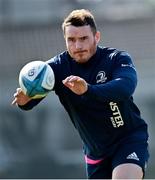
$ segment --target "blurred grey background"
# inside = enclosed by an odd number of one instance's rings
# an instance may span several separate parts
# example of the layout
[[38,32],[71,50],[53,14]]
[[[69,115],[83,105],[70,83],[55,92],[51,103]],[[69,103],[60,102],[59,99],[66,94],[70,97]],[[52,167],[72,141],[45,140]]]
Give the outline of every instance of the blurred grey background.
[[136,103],[139,107],[143,117],[147,122],[149,126],[150,138],[150,159],[146,174],[146,178],[155,178],[155,142],[154,140],[155,122],[155,30],[155,0],[0,0],[0,178],[81,178],[85,178],[85,169],[84,158],[82,152],[82,145],[78,135],[70,121],[66,113],[53,92],[33,110],[25,113],[16,107],[10,106],[15,90],[18,86],[18,75],[21,68],[27,63],[34,60],[47,60],[66,49],[61,29],[61,24],[70,11],[74,9],[85,8],[91,10],[95,17],[98,27],[102,34],[101,45],[113,47],[128,51],[133,58],[138,72],[139,80],[137,88],[134,97]]

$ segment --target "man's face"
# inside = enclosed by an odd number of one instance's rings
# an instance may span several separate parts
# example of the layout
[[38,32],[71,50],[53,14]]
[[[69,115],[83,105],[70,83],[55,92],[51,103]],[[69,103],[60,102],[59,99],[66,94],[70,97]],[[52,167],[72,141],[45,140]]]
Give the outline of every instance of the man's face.
[[94,35],[89,25],[77,27],[70,25],[65,27],[65,38],[67,50],[72,58],[77,62],[80,63],[84,63],[86,62],[95,54],[97,45],[100,39],[100,33],[98,32]]

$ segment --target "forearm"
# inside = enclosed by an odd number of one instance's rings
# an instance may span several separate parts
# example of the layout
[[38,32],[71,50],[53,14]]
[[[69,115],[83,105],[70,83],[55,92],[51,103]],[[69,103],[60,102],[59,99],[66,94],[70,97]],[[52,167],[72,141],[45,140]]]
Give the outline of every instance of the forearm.
[[119,78],[108,82],[104,84],[96,85],[88,85],[88,89],[86,93],[82,96],[85,98],[90,98],[94,100],[101,101],[99,102],[114,101],[122,101],[128,99],[133,93],[135,89],[136,85],[136,81],[132,81],[131,79],[127,78]]
[[20,106],[22,105],[18,105],[19,108],[26,111],[33,109],[33,107],[35,107],[38,103],[39,105],[40,101],[43,101],[41,100],[45,98],[40,98],[38,99],[33,99],[29,101],[29,102],[24,105]]

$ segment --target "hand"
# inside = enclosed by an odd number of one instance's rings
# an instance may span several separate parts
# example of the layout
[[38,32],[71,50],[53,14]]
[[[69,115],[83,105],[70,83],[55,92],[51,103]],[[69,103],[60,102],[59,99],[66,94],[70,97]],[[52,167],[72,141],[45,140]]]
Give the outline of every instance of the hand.
[[78,95],[81,95],[85,93],[88,89],[88,85],[86,81],[84,79],[77,76],[76,76],[70,75],[72,76],[69,76],[65,79],[62,81],[65,86],[67,87],[73,92]]
[[15,93],[14,94],[14,99],[11,104],[13,105],[17,105],[17,104],[22,106],[23,105],[24,105],[30,101],[31,99],[31,98],[24,94],[21,88],[17,88]]

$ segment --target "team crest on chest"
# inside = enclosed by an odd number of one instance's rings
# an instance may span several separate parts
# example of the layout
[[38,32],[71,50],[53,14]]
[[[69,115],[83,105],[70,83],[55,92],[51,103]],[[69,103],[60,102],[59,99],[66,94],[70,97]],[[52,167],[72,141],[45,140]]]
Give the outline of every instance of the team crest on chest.
[[102,83],[106,81],[107,80],[106,73],[103,71],[99,71],[96,77],[96,83]]

